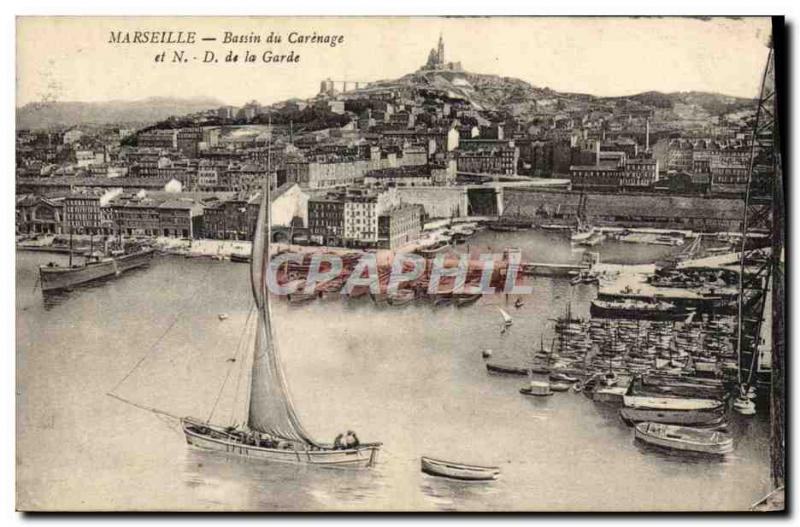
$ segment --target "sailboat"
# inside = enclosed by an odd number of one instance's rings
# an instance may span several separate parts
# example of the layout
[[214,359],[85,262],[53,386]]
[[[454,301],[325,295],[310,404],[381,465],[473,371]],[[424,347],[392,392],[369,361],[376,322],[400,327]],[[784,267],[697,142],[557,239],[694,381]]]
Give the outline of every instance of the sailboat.
[[503,309],[504,308],[498,306],[498,309],[500,313],[503,318],[505,327],[511,326],[513,324],[513,320],[509,313]]
[[267,267],[269,263],[270,228],[268,184],[265,184],[252,250],[251,265],[251,279],[258,319],[255,338],[247,421],[245,426],[237,428],[212,424],[204,420],[188,417],[181,418],[182,429],[189,444],[204,449],[230,453],[253,459],[287,463],[345,467],[369,467],[375,464],[381,443],[363,443],[347,447],[321,443],[312,438],[302,425],[291,400],[279,357],[274,327],[271,322],[271,312],[267,281]]

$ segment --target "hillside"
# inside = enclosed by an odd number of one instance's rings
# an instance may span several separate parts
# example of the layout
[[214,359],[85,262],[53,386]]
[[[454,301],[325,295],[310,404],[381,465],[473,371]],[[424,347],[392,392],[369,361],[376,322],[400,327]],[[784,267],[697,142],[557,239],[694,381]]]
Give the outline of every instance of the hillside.
[[157,122],[175,115],[184,115],[222,106],[222,102],[214,98],[178,98],[153,97],[134,101],[30,103],[18,108],[16,114],[16,124],[18,129],[34,129],[52,127],[66,127],[80,124],[147,123]]
[[680,92],[666,93],[651,91],[638,94],[614,97],[600,97],[589,94],[556,92],[548,88],[540,88],[520,79],[475,73],[446,71],[418,71],[393,81],[382,81],[376,84],[387,86],[396,85],[424,90],[445,98],[461,99],[469,102],[478,109],[492,111],[508,111],[515,114],[530,112],[546,106],[552,109],[568,107],[573,103],[621,103],[630,102],[654,108],[670,110],[677,104],[701,109],[711,115],[719,115],[745,108],[753,108],[754,100],[714,93],[700,92]]

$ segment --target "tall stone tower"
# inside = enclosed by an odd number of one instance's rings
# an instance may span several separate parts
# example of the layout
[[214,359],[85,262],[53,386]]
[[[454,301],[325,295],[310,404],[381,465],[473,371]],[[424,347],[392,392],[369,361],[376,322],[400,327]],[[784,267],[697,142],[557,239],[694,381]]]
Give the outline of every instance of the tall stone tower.
[[444,45],[442,34],[440,33],[437,50],[437,63],[442,66],[445,62],[445,58]]

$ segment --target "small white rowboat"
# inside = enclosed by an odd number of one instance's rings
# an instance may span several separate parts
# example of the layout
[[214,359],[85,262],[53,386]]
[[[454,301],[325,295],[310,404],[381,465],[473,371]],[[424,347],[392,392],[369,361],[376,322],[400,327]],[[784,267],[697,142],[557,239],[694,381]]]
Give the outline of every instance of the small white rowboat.
[[727,434],[717,431],[648,422],[643,422],[635,426],[635,438],[645,443],[675,450],[720,455],[733,452],[733,439]]
[[498,478],[500,474],[500,467],[471,465],[464,464],[435,459],[427,457],[421,457],[421,472],[434,476],[467,481],[483,481],[494,480]]

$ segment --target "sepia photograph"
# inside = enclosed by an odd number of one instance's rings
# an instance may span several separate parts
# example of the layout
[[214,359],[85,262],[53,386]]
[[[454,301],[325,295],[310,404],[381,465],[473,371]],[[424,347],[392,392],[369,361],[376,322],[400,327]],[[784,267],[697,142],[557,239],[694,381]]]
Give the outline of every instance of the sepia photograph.
[[784,17],[234,16],[18,16],[15,21],[14,498],[17,512],[73,512],[786,512],[786,198],[784,190],[788,52]]

